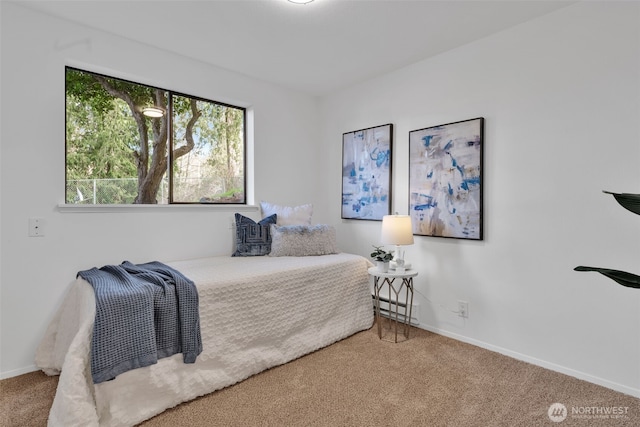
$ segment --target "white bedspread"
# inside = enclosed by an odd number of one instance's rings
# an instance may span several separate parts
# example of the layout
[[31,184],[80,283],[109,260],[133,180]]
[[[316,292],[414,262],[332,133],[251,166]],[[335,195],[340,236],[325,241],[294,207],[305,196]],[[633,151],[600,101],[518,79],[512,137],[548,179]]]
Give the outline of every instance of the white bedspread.
[[310,257],[214,257],[167,263],[194,281],[199,291],[203,351],[194,364],[183,364],[181,354],[160,360],[157,364],[123,373],[111,381],[93,385],[90,372],[90,342],[95,314],[94,291],[87,282],[81,279],[75,281],[43,338],[36,355],[36,365],[49,375],[60,374],[58,389],[49,416],[49,426],[128,426],[136,424],[180,403],[236,383],[264,370],[287,362],[371,327],[373,320],[372,303],[367,268],[372,264],[363,257],[347,254]]

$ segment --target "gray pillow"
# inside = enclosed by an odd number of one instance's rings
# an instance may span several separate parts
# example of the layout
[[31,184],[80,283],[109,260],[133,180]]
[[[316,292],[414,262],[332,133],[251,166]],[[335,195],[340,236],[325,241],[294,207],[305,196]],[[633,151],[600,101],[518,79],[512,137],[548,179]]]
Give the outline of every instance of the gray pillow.
[[310,256],[334,254],[339,252],[336,241],[336,232],[334,227],[324,224],[312,225],[314,226],[297,225],[285,226],[271,225],[271,251],[268,256]]

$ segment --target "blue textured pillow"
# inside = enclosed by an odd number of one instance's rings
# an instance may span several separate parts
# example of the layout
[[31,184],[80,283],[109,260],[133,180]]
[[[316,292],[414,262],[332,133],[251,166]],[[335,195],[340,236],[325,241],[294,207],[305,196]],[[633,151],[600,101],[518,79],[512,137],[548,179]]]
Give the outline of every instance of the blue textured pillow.
[[270,229],[270,224],[276,224],[277,218],[276,214],[271,215],[256,223],[255,221],[238,213],[235,214],[236,232],[236,250],[231,256],[263,256],[269,254],[271,250],[271,243],[272,241]]

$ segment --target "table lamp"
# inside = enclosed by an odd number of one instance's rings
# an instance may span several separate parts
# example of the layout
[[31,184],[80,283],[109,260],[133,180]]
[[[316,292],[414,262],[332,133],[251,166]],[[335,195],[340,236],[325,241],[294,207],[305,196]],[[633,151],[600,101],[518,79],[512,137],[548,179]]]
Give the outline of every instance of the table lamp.
[[396,271],[400,273],[404,272],[406,264],[404,258],[404,250],[401,249],[401,246],[408,245],[412,245],[414,242],[412,228],[411,217],[407,215],[396,215],[385,215],[382,220],[381,239],[381,244],[390,244],[396,246],[394,259]]

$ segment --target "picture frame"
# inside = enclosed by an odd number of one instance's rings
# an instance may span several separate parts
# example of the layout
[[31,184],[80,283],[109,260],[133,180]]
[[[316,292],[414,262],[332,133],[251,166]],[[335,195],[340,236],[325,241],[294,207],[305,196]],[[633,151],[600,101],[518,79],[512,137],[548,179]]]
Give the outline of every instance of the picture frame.
[[483,240],[483,173],[484,117],[471,119],[415,130],[409,132],[409,208],[414,235],[476,240]]
[[393,132],[393,123],[344,133],[342,139],[342,194],[341,219],[372,220],[381,221],[383,216],[391,214],[391,191]]

